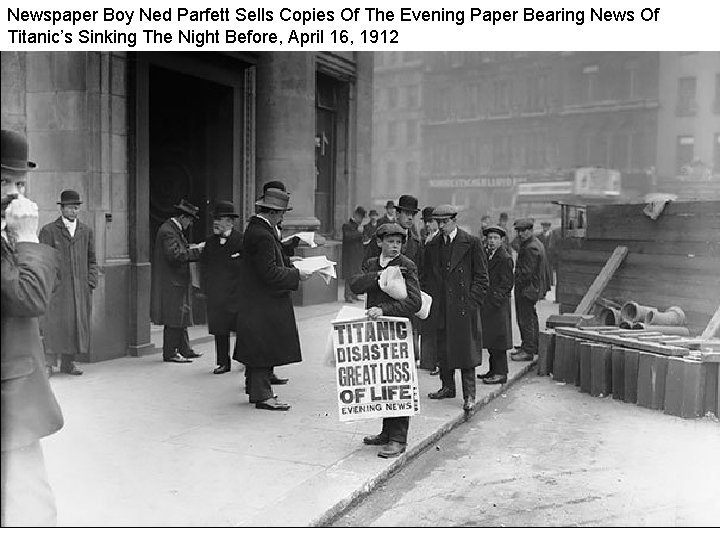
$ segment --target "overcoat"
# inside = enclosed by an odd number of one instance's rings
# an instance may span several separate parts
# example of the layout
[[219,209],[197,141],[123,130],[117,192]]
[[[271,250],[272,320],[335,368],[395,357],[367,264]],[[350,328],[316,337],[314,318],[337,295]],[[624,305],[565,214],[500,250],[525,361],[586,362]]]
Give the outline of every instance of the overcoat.
[[364,249],[363,242],[363,232],[358,231],[359,225],[352,217],[348,222],[342,225],[342,272],[341,277],[344,279],[349,279],[359,272],[362,265]]
[[447,353],[447,368],[471,368],[480,365],[482,348],[482,331],[478,310],[484,301],[489,285],[486,257],[480,239],[458,228],[456,236],[452,244],[450,260],[446,272],[441,267],[441,243],[444,239],[443,234],[437,234],[424,248],[424,269],[421,273],[421,289],[433,297],[433,301],[429,316],[423,323],[423,328],[432,331],[444,328],[446,333]]
[[513,347],[512,338],[511,307],[510,298],[514,281],[512,256],[507,252],[504,246],[500,246],[488,261],[489,289],[481,310],[483,345],[486,349],[508,350]]
[[17,243],[12,249],[3,238],[2,243],[1,287],[2,295],[1,311],[2,327],[1,362],[1,446],[3,452],[23,447],[57,431],[63,426],[62,413],[48,382],[45,367],[45,358],[40,336],[38,316],[43,315],[50,303],[53,287],[56,282],[58,264],[56,251],[46,245],[24,242]]
[[553,271],[555,267],[554,259],[555,253],[556,236],[554,231],[551,231],[547,234],[540,233],[536,236],[543,246],[545,254],[545,268],[544,270],[548,288],[555,284],[554,281]]
[[60,216],[57,220],[46,225],[40,230],[39,237],[40,242],[56,249],[59,254],[59,283],[52,297],[50,305],[45,315],[41,320],[44,347],[47,353],[66,354],[87,353],[89,349],[92,294],[98,283],[98,269],[96,259],[93,232],[88,226],[78,220],[74,236],[71,237]]
[[263,218],[252,216],[244,233],[242,285],[244,297],[237,319],[237,344],[233,358],[251,367],[273,367],[302,361],[299,338],[291,296],[291,292],[299,288],[299,270],[293,267],[289,259],[283,252],[282,245],[277,235]]
[[201,279],[202,289],[206,297],[208,328],[209,333],[213,335],[226,335],[236,330],[236,317],[242,301],[241,280],[243,245],[243,233],[233,229],[223,245],[221,241],[221,236],[211,235],[206,239],[204,248],[200,257]]
[[396,300],[380,289],[378,281],[379,274],[382,270],[379,262],[379,258],[375,257],[370,259],[364,263],[361,272],[351,278],[350,287],[354,294],[367,293],[366,308],[375,307],[381,308],[384,316],[405,317],[412,319],[414,314],[419,310],[422,304],[417,269],[413,261],[401,254],[389,262],[387,266],[399,266],[404,269],[403,274],[406,283],[407,295],[406,299]]
[[173,220],[169,219],[161,225],[157,233],[153,255],[151,287],[151,321],[156,324],[177,328],[193,326],[192,303],[192,286],[189,262],[198,261],[200,257],[200,249],[191,247],[181,229]]
[[549,280],[546,263],[544,247],[537,237],[533,236],[527,240],[519,243],[518,255],[515,268],[515,295],[533,303],[545,297],[546,293],[550,289]]

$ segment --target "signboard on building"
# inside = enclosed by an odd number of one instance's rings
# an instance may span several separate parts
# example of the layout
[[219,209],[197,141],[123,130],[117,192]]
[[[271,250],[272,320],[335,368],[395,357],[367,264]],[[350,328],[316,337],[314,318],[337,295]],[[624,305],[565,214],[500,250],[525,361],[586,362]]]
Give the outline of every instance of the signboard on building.
[[512,188],[527,181],[527,177],[511,176],[482,176],[484,177],[468,178],[432,179],[429,180],[429,187],[434,188]]
[[407,318],[381,317],[375,320],[367,318],[344,321],[334,321],[332,335],[336,374],[339,420],[346,421],[373,418],[412,416],[419,412],[419,394],[412,335],[412,325]]

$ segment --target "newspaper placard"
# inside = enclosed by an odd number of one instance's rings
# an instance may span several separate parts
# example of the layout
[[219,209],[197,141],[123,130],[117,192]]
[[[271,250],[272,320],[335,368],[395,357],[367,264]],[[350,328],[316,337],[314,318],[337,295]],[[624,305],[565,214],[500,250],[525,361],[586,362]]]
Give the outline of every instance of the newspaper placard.
[[337,379],[337,389],[339,420],[346,421],[372,418],[412,416],[419,412],[419,395],[411,323],[407,318],[381,317],[374,320],[367,318],[333,322],[333,342]]

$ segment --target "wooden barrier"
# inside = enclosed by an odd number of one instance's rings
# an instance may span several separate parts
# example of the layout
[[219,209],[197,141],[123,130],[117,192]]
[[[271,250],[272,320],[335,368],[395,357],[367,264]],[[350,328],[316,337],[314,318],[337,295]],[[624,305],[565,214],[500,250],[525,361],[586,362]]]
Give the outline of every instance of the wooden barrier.
[[612,391],[612,347],[605,344],[593,344],[591,351],[591,359],[590,363],[591,373],[591,385],[590,392],[593,397],[606,397],[610,395]]
[[706,371],[705,375],[704,402],[704,413],[711,413],[720,418],[720,363],[714,362],[707,362],[704,363]]
[[652,353],[640,352],[639,357],[637,388],[637,404],[644,407],[654,409],[660,409],[664,408],[665,388],[668,359],[669,357]]
[[568,340],[574,339],[566,336],[557,335],[555,341],[555,347],[553,363],[552,378],[555,380],[564,382],[564,366],[565,350]]
[[705,377],[708,367],[699,361],[675,357],[670,357],[668,361],[664,405],[664,413],[685,418],[693,418],[704,415],[704,401]]
[[552,330],[540,331],[539,338],[538,371],[538,375],[545,376],[553,372],[553,364],[555,349],[556,334]]
[[586,393],[590,393],[591,387],[591,357],[593,344],[589,342],[579,342],[577,346],[580,375],[580,391]]
[[625,390],[625,355],[626,349],[621,347],[613,346],[611,354],[612,362],[612,393],[613,399],[624,400]]
[[624,377],[624,401],[627,403],[637,403],[637,386],[638,378],[639,358],[640,352],[636,350],[631,350],[629,349],[625,351]]

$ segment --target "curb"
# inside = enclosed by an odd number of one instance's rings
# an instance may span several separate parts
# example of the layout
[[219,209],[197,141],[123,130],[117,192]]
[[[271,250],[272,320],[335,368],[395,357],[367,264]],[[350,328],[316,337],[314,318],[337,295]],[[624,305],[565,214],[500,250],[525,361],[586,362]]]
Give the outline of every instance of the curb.
[[508,382],[495,390],[476,403],[475,409],[470,412],[461,411],[452,419],[439,427],[432,433],[411,446],[399,457],[391,462],[385,469],[369,480],[360,488],[334,505],[319,517],[310,521],[307,527],[326,527],[353,507],[360,503],[378,487],[396,474],[399,470],[429,447],[455,428],[466,422],[480,410],[496,398],[507,391],[510,387],[536,367],[538,360],[533,360],[518,372],[509,378]]

